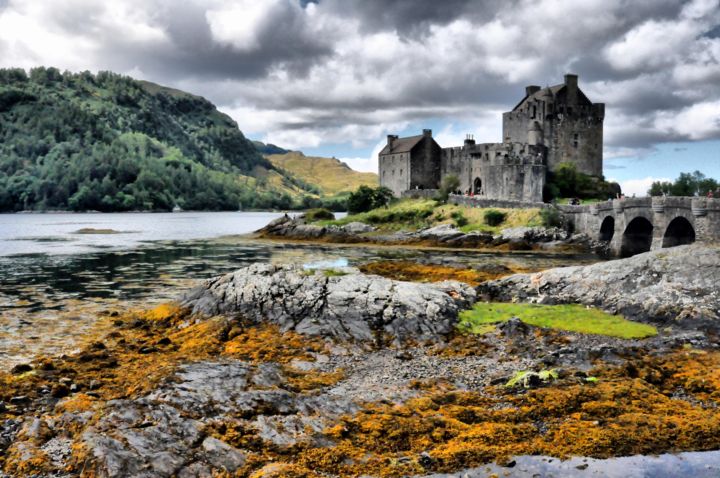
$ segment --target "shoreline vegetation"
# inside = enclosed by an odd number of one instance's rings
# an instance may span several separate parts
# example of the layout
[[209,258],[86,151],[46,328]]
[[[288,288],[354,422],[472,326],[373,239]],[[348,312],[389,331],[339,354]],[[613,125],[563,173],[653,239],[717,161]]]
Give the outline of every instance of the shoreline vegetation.
[[532,251],[570,253],[589,253],[601,249],[602,245],[593,243],[587,236],[573,233],[557,211],[542,209],[477,208],[461,205],[448,204],[428,199],[403,199],[365,212],[350,214],[341,219],[334,219],[331,212],[321,209],[310,210],[300,216],[279,218],[256,232],[256,238],[314,242],[319,243],[337,243],[438,247],[494,251]]
[[[662,323],[651,310],[630,320],[601,312],[611,305],[539,305],[523,302],[487,303],[469,287],[439,281],[463,279],[484,291],[501,290],[508,296],[521,292],[525,282],[538,288],[547,286],[547,297],[565,300],[549,281],[572,281],[572,270],[595,271],[599,281],[610,281],[617,287],[641,281],[667,285],[643,265],[655,252],[631,258],[588,266],[529,273],[508,268],[482,271],[404,261],[379,261],[361,266],[365,273],[350,268],[310,271],[279,266],[251,266],[222,278],[206,281],[181,301],[146,310],[116,311],[100,318],[98,333],[82,350],[61,356],[41,357],[0,373],[1,470],[13,476],[55,473],[85,476],[173,476],[191,470],[241,477],[404,476],[458,472],[492,462],[511,467],[515,455],[540,455],[564,459],[573,456],[600,458],[720,449],[720,354],[712,338],[717,330],[684,295],[672,302],[673,313]],[[361,308],[333,319],[335,299],[351,289],[357,302],[383,300],[374,287],[402,300],[417,304],[412,296],[430,287],[448,294],[459,309],[455,316],[447,309],[450,332],[438,330],[420,342],[353,339],[331,334],[333,320],[363,321],[375,328],[371,310]],[[694,257],[703,256],[708,271],[691,286],[695,290],[720,270],[717,250],[682,245],[653,263],[684,284]],[[402,334],[404,321],[428,320],[425,311],[394,303],[395,331]],[[270,316],[256,311],[260,303],[271,303],[276,286],[283,287],[284,305]],[[644,310],[639,290],[624,295],[629,310]],[[288,313],[298,318],[291,328],[282,325]],[[311,312],[304,303],[316,303],[320,297],[321,309]],[[622,270],[627,277],[616,284],[614,270]],[[310,315],[320,320],[313,326],[302,325]],[[368,271],[392,277],[381,282]],[[246,284],[256,292],[245,297]],[[679,288],[674,294],[691,293]]]

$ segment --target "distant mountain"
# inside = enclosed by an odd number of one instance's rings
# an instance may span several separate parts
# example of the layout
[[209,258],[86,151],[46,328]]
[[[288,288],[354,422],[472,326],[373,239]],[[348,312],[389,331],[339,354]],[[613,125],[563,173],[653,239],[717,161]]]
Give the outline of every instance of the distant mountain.
[[259,153],[264,155],[285,154],[291,152],[290,150],[284,149],[277,146],[273,144],[266,144],[262,142],[258,141],[252,141],[252,142],[256,149]]
[[235,210],[239,208],[291,208],[294,198],[317,193],[317,188],[275,166],[258,152],[255,145],[244,136],[234,121],[205,99],[181,91],[107,72],[62,73],[54,68],[36,68],[27,73],[21,69],[0,69],[0,211],[69,209],[111,211],[140,210],[171,210],[174,205],[193,210]]
[[378,185],[378,174],[369,172],[358,172],[353,170],[345,163],[335,158],[315,157],[306,156],[300,152],[293,151],[285,154],[269,155],[265,157],[276,167],[286,171],[303,181],[317,186],[323,195],[335,195],[353,191],[361,185],[367,185],[375,187]]

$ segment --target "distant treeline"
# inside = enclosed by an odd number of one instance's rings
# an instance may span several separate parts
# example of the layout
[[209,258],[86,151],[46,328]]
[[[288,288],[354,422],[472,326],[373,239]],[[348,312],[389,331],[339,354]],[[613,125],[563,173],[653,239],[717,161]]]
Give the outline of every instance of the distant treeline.
[[692,173],[681,173],[677,179],[673,182],[665,181],[659,181],[653,182],[648,192],[649,195],[654,196],[668,195],[673,196],[690,196],[699,195],[704,196],[711,192],[715,195],[720,196],[720,184],[716,179],[706,177],[701,171],[696,171]]
[[51,68],[33,68],[28,73],[21,69],[0,69],[0,211],[39,210],[92,210],[109,211],[146,210],[171,210],[175,205],[192,210],[235,210],[239,208],[290,208],[298,204],[287,192],[280,193],[267,181],[265,172],[274,171],[283,176],[282,183],[310,194],[318,193],[316,188],[272,166],[243,135],[235,122],[203,98],[109,72],[75,74]]

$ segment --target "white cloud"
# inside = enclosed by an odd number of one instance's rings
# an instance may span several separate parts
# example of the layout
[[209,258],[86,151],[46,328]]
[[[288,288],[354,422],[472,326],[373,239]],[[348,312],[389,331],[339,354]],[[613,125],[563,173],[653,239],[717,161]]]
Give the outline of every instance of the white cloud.
[[349,158],[345,157],[339,159],[349,165],[353,170],[363,172],[378,172],[378,156],[380,152],[386,145],[386,139],[384,139],[375,145],[369,157],[361,157]]
[[678,112],[663,112],[659,114],[655,122],[655,127],[659,130],[669,135],[677,135],[690,140],[703,140],[720,136],[720,100],[715,101],[701,102],[683,109]]
[[260,48],[260,33],[266,28],[270,27],[273,20],[273,15],[277,9],[291,6],[288,2],[281,0],[264,0],[260,2],[253,0],[240,0],[234,3],[219,6],[219,8],[212,8],[206,12],[206,17],[213,36],[218,42],[229,44],[240,50],[249,51]]
[[[641,179],[634,179],[622,181],[619,182],[623,193],[626,197],[630,197],[634,195],[639,197],[646,196],[653,182],[660,181],[668,181],[672,182],[672,180],[668,178],[658,178],[649,176]],[[610,181],[614,181],[611,178]]]

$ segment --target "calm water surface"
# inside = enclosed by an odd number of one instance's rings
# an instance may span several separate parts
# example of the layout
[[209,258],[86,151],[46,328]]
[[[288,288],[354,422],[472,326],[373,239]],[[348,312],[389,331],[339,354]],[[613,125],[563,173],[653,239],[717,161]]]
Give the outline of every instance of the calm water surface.
[[465,253],[413,249],[300,245],[250,240],[242,235],[256,230],[282,214],[265,212],[245,213],[106,214],[32,214],[0,215],[0,367],[26,360],[38,354],[51,354],[71,351],[82,344],[83,335],[97,323],[98,317],[116,310],[150,306],[175,298],[203,279],[227,272],[255,262],[352,265],[382,258],[404,258],[450,264],[476,265],[501,263],[508,265],[541,268],[592,261],[590,257]]

